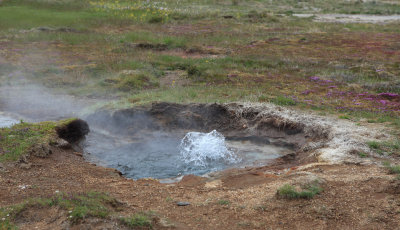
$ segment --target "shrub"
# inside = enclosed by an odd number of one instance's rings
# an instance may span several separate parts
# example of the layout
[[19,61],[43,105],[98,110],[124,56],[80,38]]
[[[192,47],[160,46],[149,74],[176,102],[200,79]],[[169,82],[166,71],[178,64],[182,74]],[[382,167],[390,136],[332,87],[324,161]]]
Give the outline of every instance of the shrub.
[[278,197],[289,199],[300,199],[298,198],[306,199],[310,199],[314,197],[316,195],[322,192],[323,190],[322,188],[316,185],[311,185],[309,186],[305,189],[301,191],[296,190],[296,188],[294,186],[287,184],[278,189],[277,193]]

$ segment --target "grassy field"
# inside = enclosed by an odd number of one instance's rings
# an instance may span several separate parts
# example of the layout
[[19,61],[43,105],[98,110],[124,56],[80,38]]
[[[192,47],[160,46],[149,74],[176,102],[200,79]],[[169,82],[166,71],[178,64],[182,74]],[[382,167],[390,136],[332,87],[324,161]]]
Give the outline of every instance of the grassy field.
[[126,107],[158,101],[183,102],[226,102],[235,101],[270,102],[280,105],[314,110],[322,114],[333,114],[356,122],[383,123],[394,128],[398,136],[400,125],[399,113],[400,107],[400,22],[382,24],[362,23],[326,23],[313,21],[313,17],[299,19],[292,14],[299,13],[319,13],[377,14],[381,15],[400,14],[400,5],[398,1],[349,1],[319,0],[310,1],[278,0],[257,0],[252,1],[234,0],[219,1],[213,0],[148,1],[104,0],[81,1],[75,0],[4,0],[0,5],[0,74],[3,85],[19,79],[18,74],[23,73],[24,79],[45,85],[50,88],[65,89],[70,93],[79,96],[117,98],[109,106]]

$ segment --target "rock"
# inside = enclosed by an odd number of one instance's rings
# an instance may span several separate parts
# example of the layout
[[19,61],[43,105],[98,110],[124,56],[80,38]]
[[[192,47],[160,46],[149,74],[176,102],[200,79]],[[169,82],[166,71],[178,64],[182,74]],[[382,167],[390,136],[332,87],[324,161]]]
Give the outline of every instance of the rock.
[[82,152],[74,152],[75,155],[80,157],[84,157],[83,156]]
[[186,206],[190,205],[190,202],[177,202],[177,206]]
[[19,158],[18,163],[28,163],[28,160],[26,155],[23,155]]
[[384,189],[384,192],[391,194],[400,194],[400,180],[396,180],[398,179],[391,181],[389,185]]
[[222,181],[220,180],[213,180],[215,181],[207,182],[204,187],[207,188],[214,188],[221,187],[222,185]]
[[0,165],[0,172],[7,172],[6,168],[1,162]]
[[19,166],[19,168],[23,169],[27,169],[26,170],[31,168],[32,164],[31,166],[31,163],[21,163]]
[[71,144],[67,142],[68,141],[62,139],[58,139],[55,144],[56,147],[63,149],[70,149],[72,148]]
[[174,228],[176,227],[174,223],[173,223],[169,220],[165,218],[161,218],[159,221],[159,223],[162,227],[169,228]]
[[180,180],[179,185],[190,186],[195,186],[204,184],[205,178],[193,175],[186,175]]
[[41,144],[36,146],[31,150],[31,154],[34,156],[41,157],[43,158],[46,157],[52,153],[52,151],[49,146],[44,144]]
[[72,121],[66,125],[55,128],[59,137],[69,142],[70,143],[76,143],[82,140],[89,132],[90,131],[89,126],[86,121],[79,119],[77,119]]

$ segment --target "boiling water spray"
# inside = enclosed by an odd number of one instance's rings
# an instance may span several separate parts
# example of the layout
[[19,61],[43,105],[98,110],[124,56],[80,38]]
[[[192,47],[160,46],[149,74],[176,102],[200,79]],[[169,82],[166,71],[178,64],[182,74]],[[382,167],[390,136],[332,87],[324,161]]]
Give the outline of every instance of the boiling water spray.
[[225,137],[220,133],[214,130],[209,133],[193,132],[187,133],[180,143],[179,148],[181,157],[186,164],[193,167],[208,167],[216,162],[226,163],[230,164],[240,162],[240,158],[236,156],[234,152],[228,149],[225,143]]

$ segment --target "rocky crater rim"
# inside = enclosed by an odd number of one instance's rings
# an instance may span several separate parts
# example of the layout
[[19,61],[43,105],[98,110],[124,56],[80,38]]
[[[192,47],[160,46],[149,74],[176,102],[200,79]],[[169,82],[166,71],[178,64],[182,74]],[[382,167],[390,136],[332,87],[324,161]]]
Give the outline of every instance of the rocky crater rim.
[[255,142],[278,145],[292,148],[295,153],[290,156],[283,156],[284,161],[296,162],[297,165],[317,162],[333,164],[348,163],[367,163],[371,160],[360,158],[357,153],[363,152],[373,154],[365,143],[372,140],[390,138],[381,130],[371,130],[348,121],[301,112],[270,104],[260,103],[194,104],[181,104],[161,102],[157,102],[149,105],[117,110],[100,110],[86,117],[86,121],[93,127],[106,130],[119,135],[144,135],[152,131],[175,132],[194,131],[209,132],[215,129],[222,134],[229,140],[249,140]]

